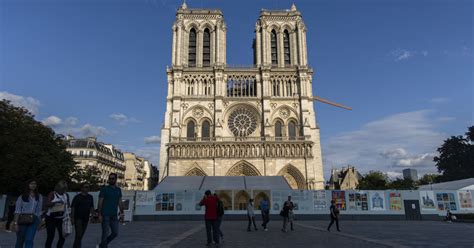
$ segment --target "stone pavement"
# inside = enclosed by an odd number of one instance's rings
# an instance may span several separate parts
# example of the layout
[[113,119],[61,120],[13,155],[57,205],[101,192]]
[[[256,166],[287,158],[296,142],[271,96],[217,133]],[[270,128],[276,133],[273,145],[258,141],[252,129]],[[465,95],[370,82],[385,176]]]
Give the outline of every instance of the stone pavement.
[[[299,247],[474,247],[474,224],[464,223],[450,223],[427,221],[341,221],[341,233],[336,232],[334,225],[332,233],[325,230],[327,221],[295,221],[295,231],[286,233],[281,232],[281,219],[270,221],[268,232],[264,232],[261,228],[257,231],[246,232],[247,221],[224,221],[222,227],[224,234],[224,241],[220,247],[288,247],[292,248]],[[206,242],[205,231],[203,222],[197,221],[161,221],[159,222],[133,222],[120,227],[119,237],[111,243],[110,247],[204,247]],[[100,226],[96,224],[91,224],[86,233],[83,243],[83,247],[95,247],[100,238]],[[15,234],[0,231],[0,248],[13,247],[15,242]],[[43,247],[45,240],[46,233],[44,229],[37,234],[35,241],[35,247]],[[73,236],[67,238],[65,247],[72,247]]]

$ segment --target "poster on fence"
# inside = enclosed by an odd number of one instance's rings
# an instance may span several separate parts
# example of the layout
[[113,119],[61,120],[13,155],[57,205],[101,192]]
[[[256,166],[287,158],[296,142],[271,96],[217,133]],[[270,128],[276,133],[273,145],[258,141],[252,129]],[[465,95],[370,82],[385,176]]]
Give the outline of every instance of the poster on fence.
[[401,211],[402,209],[402,202],[401,193],[397,192],[390,192],[389,197],[390,206],[390,210],[395,211]]
[[335,202],[336,207],[340,210],[346,210],[345,193],[345,191],[341,191],[335,190],[336,191],[332,191],[332,200],[336,201]]
[[314,207],[315,211],[323,211],[327,209],[328,209],[327,204],[326,195],[326,191],[323,190],[313,191]]
[[157,193],[156,196],[155,211],[174,211],[175,201],[175,194],[171,192],[169,193]]
[[421,208],[423,210],[436,210],[435,205],[434,195],[433,191],[421,191],[419,192],[420,196],[420,200]]
[[363,192],[353,192],[349,193],[349,210],[362,211],[368,211],[368,198],[367,193]]
[[136,206],[149,206],[154,204],[154,200],[155,194],[154,192],[143,192],[137,191],[136,194]]
[[456,202],[455,201],[455,197],[454,193],[436,193],[436,198],[438,210],[442,211],[449,210],[457,210]]
[[470,210],[474,209],[473,206],[472,199],[472,195],[470,191],[458,191],[459,202],[460,204],[460,208],[466,210]]
[[383,191],[370,191],[370,209],[379,211],[381,210],[385,210],[385,192]]

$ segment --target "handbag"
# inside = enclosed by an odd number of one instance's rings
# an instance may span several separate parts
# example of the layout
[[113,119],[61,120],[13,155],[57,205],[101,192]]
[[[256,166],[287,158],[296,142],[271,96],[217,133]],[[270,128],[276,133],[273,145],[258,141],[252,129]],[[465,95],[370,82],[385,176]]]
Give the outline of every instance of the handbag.
[[19,216],[17,222],[18,225],[29,225],[34,223],[34,215],[32,214],[19,214]]
[[63,218],[62,229],[62,233],[64,238],[65,238],[71,234],[72,234],[72,225],[71,221],[69,217],[68,217],[64,219]]

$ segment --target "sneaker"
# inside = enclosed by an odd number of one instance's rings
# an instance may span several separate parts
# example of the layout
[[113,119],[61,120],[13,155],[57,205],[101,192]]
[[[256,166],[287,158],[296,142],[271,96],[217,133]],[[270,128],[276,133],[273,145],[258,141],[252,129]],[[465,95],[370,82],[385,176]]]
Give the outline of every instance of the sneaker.
[[341,230],[339,229],[336,230],[339,232],[341,232]]
[[4,230],[8,233],[11,233],[13,231],[6,229],[8,230]]
[[268,231],[267,227],[266,229],[265,227],[264,231]]
[[287,231],[285,229],[281,229],[281,231],[286,233]]

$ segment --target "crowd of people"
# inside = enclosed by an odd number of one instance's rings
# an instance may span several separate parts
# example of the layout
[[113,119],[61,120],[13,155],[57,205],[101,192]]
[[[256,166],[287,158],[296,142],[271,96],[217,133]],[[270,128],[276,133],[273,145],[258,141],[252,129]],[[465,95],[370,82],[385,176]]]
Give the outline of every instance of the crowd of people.
[[114,173],[110,173],[108,180],[108,185],[101,188],[99,195],[98,207],[95,211],[93,197],[89,193],[90,185],[86,183],[81,185],[81,192],[73,197],[71,202],[67,193],[68,186],[66,182],[62,180],[57,183],[54,189],[45,197],[39,194],[37,180],[31,180],[26,183],[23,193],[17,199],[9,204],[6,228],[8,232],[16,231],[16,242],[15,247],[18,248],[24,247],[29,248],[35,247],[34,242],[35,236],[38,230],[46,229],[47,237],[44,247],[51,248],[57,232],[57,240],[56,247],[60,248],[63,247],[67,237],[72,234],[73,226],[75,230],[73,247],[77,248],[81,247],[81,243],[89,222],[100,222],[102,229],[102,238],[99,247],[104,248],[118,235],[119,221],[123,221],[124,215],[124,211],[122,203],[122,193],[120,188],[116,184],[118,176]]

